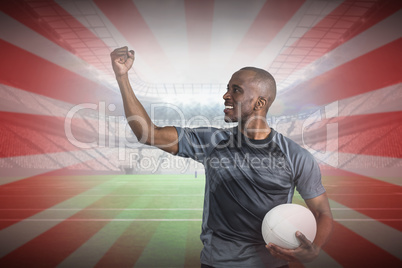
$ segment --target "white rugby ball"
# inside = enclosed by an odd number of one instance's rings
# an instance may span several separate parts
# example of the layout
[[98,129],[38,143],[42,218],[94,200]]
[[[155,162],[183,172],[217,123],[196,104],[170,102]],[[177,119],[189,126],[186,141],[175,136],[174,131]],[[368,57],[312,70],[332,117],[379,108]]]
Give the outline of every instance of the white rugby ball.
[[311,211],[306,207],[296,204],[283,204],[275,207],[269,211],[265,216],[262,223],[262,232],[263,238],[266,244],[272,243],[284,248],[290,249],[294,249],[301,245],[295,234],[297,230],[305,235],[308,240],[313,241],[316,235],[317,226],[315,218]]

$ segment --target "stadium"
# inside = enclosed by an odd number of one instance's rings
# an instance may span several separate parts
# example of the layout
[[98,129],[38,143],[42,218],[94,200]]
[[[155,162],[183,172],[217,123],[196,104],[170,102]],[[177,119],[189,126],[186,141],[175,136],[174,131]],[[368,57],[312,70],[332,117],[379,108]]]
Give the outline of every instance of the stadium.
[[[224,102],[222,98],[232,73],[245,66],[257,66],[270,71],[277,81],[278,95],[266,118],[270,126],[308,150],[318,161],[334,218],[334,230],[330,240],[313,263],[291,263],[289,267],[402,267],[402,197],[401,193],[402,149],[402,89],[401,85],[402,63],[402,2],[395,0],[295,0],[273,1],[185,0],[163,1],[128,0],[115,1],[99,0],[11,0],[1,2],[0,79],[1,102],[0,149],[0,267],[199,267],[199,256],[202,246],[200,238],[205,179],[203,165],[190,159],[173,156],[158,149],[139,143],[129,127],[124,112],[121,96],[110,62],[110,52],[124,45],[135,50],[136,58],[129,76],[134,91],[155,124],[159,126],[213,127],[226,128],[235,126],[224,122]],[[305,204],[297,192],[292,202]]]

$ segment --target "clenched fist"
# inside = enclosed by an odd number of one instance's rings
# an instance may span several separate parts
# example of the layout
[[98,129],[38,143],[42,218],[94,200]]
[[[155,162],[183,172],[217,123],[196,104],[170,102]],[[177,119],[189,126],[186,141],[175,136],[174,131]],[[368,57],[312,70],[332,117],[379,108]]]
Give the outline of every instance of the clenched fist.
[[111,57],[112,64],[113,70],[116,76],[116,77],[120,77],[126,75],[133,64],[135,58],[135,54],[133,50],[129,51],[127,46],[124,47],[115,49],[110,55]]

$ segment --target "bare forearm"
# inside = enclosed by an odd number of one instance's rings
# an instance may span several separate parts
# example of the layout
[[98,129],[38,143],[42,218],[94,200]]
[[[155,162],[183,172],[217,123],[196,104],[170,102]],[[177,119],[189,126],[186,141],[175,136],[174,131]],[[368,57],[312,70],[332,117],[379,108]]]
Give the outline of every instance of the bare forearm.
[[110,55],[111,55],[112,66],[122,95],[125,113],[126,116],[131,129],[136,136],[139,142],[155,146],[163,150],[172,154],[177,154],[178,150],[178,135],[176,129],[173,127],[158,127],[154,125],[144,108],[135,95],[129,82],[128,73],[134,62],[135,54],[133,50],[129,51],[127,46],[113,50]]
[[154,125],[142,104],[139,101],[135,95],[129,82],[127,74],[122,76],[118,76],[116,77],[122,96],[124,107],[125,114],[131,129],[134,133],[139,141],[143,143],[150,144],[151,142],[151,135],[152,129],[155,129],[155,125]]
[[313,243],[320,248],[327,242],[332,232],[333,226],[333,221],[331,213],[324,213],[322,214],[317,216],[317,233]]

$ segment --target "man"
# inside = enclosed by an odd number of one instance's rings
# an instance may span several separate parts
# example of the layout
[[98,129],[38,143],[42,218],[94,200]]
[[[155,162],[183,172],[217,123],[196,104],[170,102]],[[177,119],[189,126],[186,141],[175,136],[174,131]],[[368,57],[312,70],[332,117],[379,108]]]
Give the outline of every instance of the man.
[[[332,230],[332,216],[325,190],[322,185],[319,168],[312,155],[268,126],[266,116],[269,108],[275,99],[276,87],[274,78],[267,72],[258,68],[246,67],[233,74],[229,82],[227,90],[223,97],[225,102],[225,122],[238,122],[238,126],[230,129],[217,129],[209,127],[199,128],[161,127],[155,126],[136,97],[129,83],[128,72],[134,61],[134,51],[128,51],[127,46],[111,52],[112,65],[122,94],[125,113],[130,126],[140,142],[157,147],[172,154],[192,158],[204,164],[206,177],[203,218],[201,239],[204,245],[201,255],[201,267],[287,267],[287,261],[309,262],[316,258],[321,248],[327,240]],[[264,216],[272,208],[280,204],[291,203],[295,186],[314,215],[317,222],[317,235],[313,242],[307,240],[303,234],[297,232],[296,236],[301,242],[301,246],[293,250],[284,249],[272,244],[265,246],[261,233],[261,224]]]

